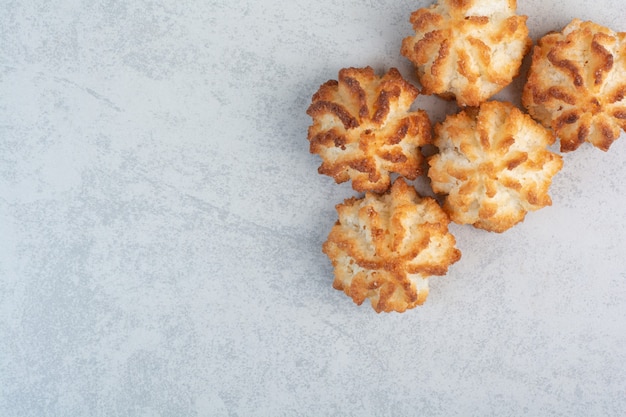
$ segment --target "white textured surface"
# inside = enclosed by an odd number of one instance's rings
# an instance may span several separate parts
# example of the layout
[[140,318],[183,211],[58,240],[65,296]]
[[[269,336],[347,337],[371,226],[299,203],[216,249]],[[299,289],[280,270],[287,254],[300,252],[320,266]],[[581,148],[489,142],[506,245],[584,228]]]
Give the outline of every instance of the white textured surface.
[[[333,269],[319,249],[336,218],[334,205],[353,194],[348,184],[338,185],[316,173],[319,159],[308,153],[306,108],[314,91],[342,67],[371,65],[379,71],[394,65],[412,81],[410,64],[398,54],[402,37],[410,35],[409,14],[426,1],[178,1],[4,1],[0,12],[0,416],[349,416],[452,415],[605,416],[626,414],[626,140],[623,136],[606,154],[587,146],[565,157],[565,166],[552,186],[553,206],[529,215],[524,223],[501,236],[453,226],[463,256],[446,277],[431,279],[431,293],[425,306],[403,314],[377,315],[367,306],[358,307],[331,286]],[[533,38],[580,17],[626,32],[623,1],[561,1],[519,0],[519,12],[528,15]],[[437,121],[452,107],[425,96],[419,101]]]

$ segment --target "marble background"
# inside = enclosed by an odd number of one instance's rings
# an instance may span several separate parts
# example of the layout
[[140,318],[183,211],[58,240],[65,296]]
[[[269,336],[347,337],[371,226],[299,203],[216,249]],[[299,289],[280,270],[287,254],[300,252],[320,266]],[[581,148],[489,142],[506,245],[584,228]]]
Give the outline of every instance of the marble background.
[[[626,135],[605,154],[587,145],[564,157],[565,165],[551,187],[553,206],[529,215],[524,223],[500,236],[453,225],[463,257],[445,277],[431,279],[431,293],[425,306],[402,314],[375,314],[368,304],[358,307],[332,286],[332,268],[320,248],[337,216],[333,206],[353,194],[349,184],[338,185],[316,173],[319,158],[308,153],[306,109],[315,90],[343,67],[370,65],[380,71],[393,66],[414,82],[410,64],[398,54],[401,40],[410,34],[409,13],[430,1],[248,1],[109,0],[3,1],[0,11],[0,416],[569,416],[610,416],[626,414]],[[623,1],[559,1],[519,0],[519,12],[527,15],[534,40],[578,16],[626,32]],[[455,107],[427,96],[417,102],[438,122]],[[519,101],[519,80],[500,96]]]

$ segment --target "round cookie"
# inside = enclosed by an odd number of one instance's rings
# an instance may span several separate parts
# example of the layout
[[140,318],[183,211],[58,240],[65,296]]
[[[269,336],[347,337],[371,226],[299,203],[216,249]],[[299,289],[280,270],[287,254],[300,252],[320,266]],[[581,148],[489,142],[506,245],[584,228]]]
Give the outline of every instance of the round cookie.
[[416,34],[403,40],[401,53],[416,65],[418,79],[423,87],[422,94],[436,94],[447,99],[455,99],[460,106],[478,106],[512,82],[513,78],[518,75],[523,58],[529,50],[532,42],[528,35],[528,29],[526,25],[527,16],[516,15],[516,0],[439,0],[439,2],[427,8],[419,9],[412,13],[410,19]]
[[359,306],[368,298],[376,312],[404,311],[424,303],[428,294],[428,277],[434,275],[445,275],[449,266],[460,259],[461,253],[455,246],[455,238],[448,230],[449,219],[434,199],[427,197],[421,198],[413,187],[400,178],[396,180],[388,192],[382,195],[369,192],[361,199],[351,198],[336,206],[339,218],[323,246],[323,251],[331,260],[335,273],[334,288],[343,291]]
[[478,108],[469,108],[455,115],[448,116],[443,123],[435,125],[434,145],[439,148],[439,152],[428,159],[429,167],[428,175],[434,192],[445,195],[443,208],[454,222],[461,224],[472,224],[478,228],[496,232],[503,232],[523,220],[527,212],[551,205],[548,189],[554,176],[562,167],[562,158],[546,148],[555,142],[554,135],[510,103],[491,101],[483,104]]
[[391,183],[390,173],[395,173],[414,181],[420,174],[423,157],[418,147],[431,142],[431,124],[425,111],[410,111],[410,107],[419,94],[417,88],[404,80],[398,70],[393,68],[381,77],[377,76],[371,67],[341,69],[337,80],[331,80],[322,85],[314,95],[307,113],[314,120],[308,131],[311,153],[320,155],[323,161],[317,172],[333,177],[338,184],[352,179],[352,186],[357,192],[372,191],[381,193],[387,190]]
[[560,140],[561,151],[566,152],[576,150],[582,143],[587,142],[602,150],[607,151],[613,142],[620,137],[621,130],[626,130],[626,33],[618,33],[592,22],[575,19],[562,30],[562,32],[549,34],[540,39],[534,48],[528,80],[523,91],[522,102],[532,116],[545,126],[553,129]]

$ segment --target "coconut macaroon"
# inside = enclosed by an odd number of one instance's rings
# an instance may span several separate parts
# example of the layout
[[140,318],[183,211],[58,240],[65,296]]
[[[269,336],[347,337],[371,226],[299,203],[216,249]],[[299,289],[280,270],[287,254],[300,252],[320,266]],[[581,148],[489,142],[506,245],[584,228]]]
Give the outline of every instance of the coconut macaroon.
[[478,228],[500,233],[523,221],[527,212],[551,205],[548,189],[554,176],[562,167],[562,157],[546,149],[556,141],[554,135],[510,103],[492,101],[447,117],[444,122],[435,126],[434,144],[439,148],[439,153],[430,157],[428,162],[430,166],[428,173],[434,192],[446,195],[442,206],[454,222],[461,224],[472,224]]
[[431,142],[431,126],[427,113],[421,110],[410,112],[410,107],[419,94],[418,90],[403,78],[397,69],[393,68],[381,77],[377,76],[371,67],[341,69],[337,80],[331,80],[322,85],[314,95],[307,113],[314,120],[308,131],[311,153],[319,154],[323,161],[317,172],[333,177],[338,184],[352,179],[352,187],[357,191],[385,192],[391,184],[390,173],[397,173],[413,181],[420,175],[423,158],[419,148]]
[[514,77],[518,75],[523,58],[529,50],[532,43],[526,23],[527,16],[516,15],[516,0],[440,0],[437,4],[412,12],[410,19],[416,34],[403,40],[401,53],[416,65],[418,79],[423,87],[422,94],[436,94],[447,99],[455,99],[460,106],[477,106],[511,83]]
[[334,267],[334,288],[343,291],[359,306],[368,298],[376,312],[403,312],[424,303],[428,294],[428,276],[447,274],[449,266],[460,259],[461,253],[455,246],[455,238],[448,230],[449,219],[434,199],[419,196],[414,188],[401,178],[396,180],[390,190],[382,195],[368,192],[363,199],[351,198],[336,206],[339,218],[323,246],[323,251],[330,259]]
[[602,150],[607,151],[613,142],[618,139],[622,130],[626,129],[626,33],[618,33],[592,22],[575,19],[559,33],[550,33],[539,40],[533,51],[531,66],[528,79],[523,91],[522,102],[531,115],[547,127],[552,128],[560,139],[561,152],[575,151],[582,143],[587,142]]

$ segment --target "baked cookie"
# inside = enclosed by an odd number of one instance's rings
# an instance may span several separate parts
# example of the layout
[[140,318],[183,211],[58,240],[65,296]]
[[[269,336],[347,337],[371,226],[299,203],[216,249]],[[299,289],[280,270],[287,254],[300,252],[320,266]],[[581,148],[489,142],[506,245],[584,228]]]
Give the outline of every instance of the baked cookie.
[[429,197],[421,198],[414,188],[399,177],[387,193],[381,195],[368,192],[363,199],[351,198],[336,206],[339,217],[323,246],[323,251],[330,259],[334,267],[335,277],[333,287],[344,292],[359,306],[368,298],[376,312],[401,312],[423,304],[428,294],[428,276],[446,274],[449,266],[460,259],[461,253],[455,246],[455,237],[448,232],[449,219],[434,199]]
[[478,228],[496,232],[503,232],[523,220],[527,212],[551,205],[548,189],[554,176],[562,167],[562,158],[546,148],[555,142],[554,135],[510,103],[491,101],[483,104],[478,108],[470,108],[446,118],[444,122],[435,126],[434,145],[439,148],[439,153],[430,157],[428,161],[430,168],[428,172],[432,187],[436,193],[445,194],[443,208],[454,222],[461,224],[472,224]]
[[516,15],[516,0],[440,0],[435,5],[412,12],[410,19],[416,34],[403,40],[401,53],[416,65],[418,79],[423,87],[422,94],[436,94],[447,99],[455,99],[460,106],[477,106],[511,83],[514,77],[518,75],[523,58],[529,50],[532,43],[526,23],[527,16]]
[[528,80],[523,91],[522,103],[533,117],[541,122],[544,126],[552,128],[560,139],[561,152],[575,151],[582,143],[587,142],[602,150],[607,151],[613,142],[618,139],[622,130],[626,129],[626,33],[618,33],[592,22],[575,19],[559,33],[550,33],[540,39],[534,48]]
[[423,159],[419,147],[431,142],[431,124],[425,111],[408,111],[419,93],[416,87],[404,80],[398,70],[393,68],[381,77],[377,76],[371,67],[341,69],[337,80],[331,80],[322,85],[314,95],[307,113],[314,121],[307,131],[310,144],[310,152],[321,156],[323,162],[317,172],[333,177],[338,184],[352,179],[352,186],[357,192],[372,191],[381,193],[387,190],[391,184],[390,173],[396,173],[412,180],[420,176]]

